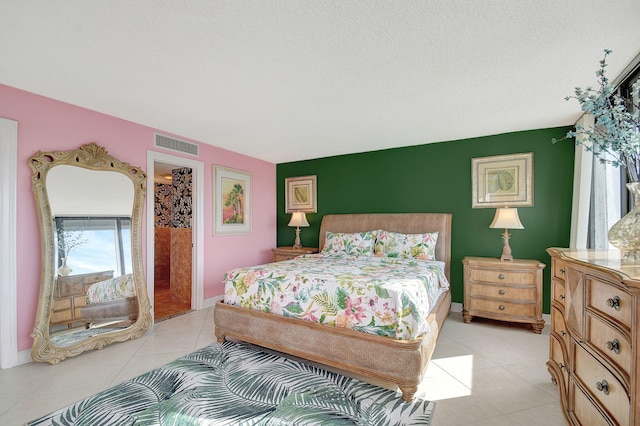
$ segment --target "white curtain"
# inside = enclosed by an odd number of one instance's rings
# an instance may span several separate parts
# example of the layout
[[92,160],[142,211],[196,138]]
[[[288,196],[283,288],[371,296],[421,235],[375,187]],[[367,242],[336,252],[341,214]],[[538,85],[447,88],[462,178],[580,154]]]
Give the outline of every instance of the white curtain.
[[[609,228],[621,217],[620,208],[620,173],[619,169],[606,164],[601,164],[600,159],[589,152],[580,143],[576,145],[574,169],[574,183],[570,243],[570,248],[581,249],[590,248],[604,250],[611,248],[608,243],[607,234]],[[593,128],[594,122],[592,115],[584,114],[576,124],[586,128]]]

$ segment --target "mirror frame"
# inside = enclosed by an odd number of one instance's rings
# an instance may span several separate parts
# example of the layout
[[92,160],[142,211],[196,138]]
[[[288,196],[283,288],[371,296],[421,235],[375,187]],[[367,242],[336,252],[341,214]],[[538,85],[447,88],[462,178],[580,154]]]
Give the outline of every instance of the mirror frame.
[[[107,150],[95,143],[88,143],[75,150],[46,152],[39,151],[28,160],[32,171],[32,186],[39,218],[41,239],[41,279],[36,321],[32,335],[34,340],[30,355],[34,361],[56,364],[66,358],[76,356],[85,351],[102,348],[111,343],[139,338],[152,324],[151,308],[147,292],[142,262],[141,233],[147,174],[140,168],[123,162],[108,154]],[[134,324],[120,331],[115,331],[93,336],[72,345],[63,347],[53,344],[50,334],[50,322],[53,303],[55,282],[55,228],[46,186],[47,174],[50,169],[59,165],[69,165],[97,171],[109,171],[123,174],[131,180],[134,187],[134,196],[131,220],[131,250],[133,275],[138,303],[138,317]]]

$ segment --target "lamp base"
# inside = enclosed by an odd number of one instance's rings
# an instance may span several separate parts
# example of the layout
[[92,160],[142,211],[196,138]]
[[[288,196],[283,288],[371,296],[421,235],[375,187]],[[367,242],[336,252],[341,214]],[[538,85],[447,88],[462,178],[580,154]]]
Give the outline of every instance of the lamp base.
[[300,231],[299,227],[296,227],[296,236],[294,244],[292,248],[297,249],[303,248],[302,247],[300,239]]
[[503,236],[504,244],[502,250],[502,254],[500,258],[501,261],[513,261],[513,258],[511,249],[509,244],[509,240],[510,236],[507,229],[504,230]]

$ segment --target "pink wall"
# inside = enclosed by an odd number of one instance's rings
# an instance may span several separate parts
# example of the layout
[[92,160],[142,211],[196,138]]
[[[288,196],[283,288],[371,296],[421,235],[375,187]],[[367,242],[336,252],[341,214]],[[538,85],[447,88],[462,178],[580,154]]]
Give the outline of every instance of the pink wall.
[[[31,188],[31,171],[27,163],[29,157],[39,150],[44,151],[76,149],[84,143],[95,142],[103,146],[114,156],[133,165],[146,169],[147,149],[174,154],[153,147],[153,131],[168,134],[159,129],[155,129],[9,87],[0,84],[0,116],[18,121],[17,215],[18,350],[30,349],[32,342],[31,334],[35,320],[40,282],[40,237],[36,209]],[[192,140],[200,145],[200,155],[196,160],[204,162],[205,167],[204,234],[204,290],[206,299],[223,293],[222,277],[225,271],[233,267],[268,262],[271,258],[271,249],[276,243],[276,165]],[[213,236],[212,166],[214,164],[252,172],[252,233],[244,235]],[[143,226],[143,241],[146,237],[146,211]],[[142,251],[146,269],[146,245],[143,243]]]

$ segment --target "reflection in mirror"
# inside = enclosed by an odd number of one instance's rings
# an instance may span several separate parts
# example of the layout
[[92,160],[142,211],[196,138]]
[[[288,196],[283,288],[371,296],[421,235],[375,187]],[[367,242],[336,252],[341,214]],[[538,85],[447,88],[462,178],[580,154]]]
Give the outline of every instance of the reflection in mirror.
[[139,337],[151,324],[150,306],[142,273],[140,235],[146,176],[142,170],[109,156],[105,149],[95,144],[87,144],[74,151],[38,152],[29,162],[33,172],[33,189],[38,207],[42,240],[42,276],[37,318],[33,334],[32,359],[54,363],[90,349],[99,349],[110,343]]

